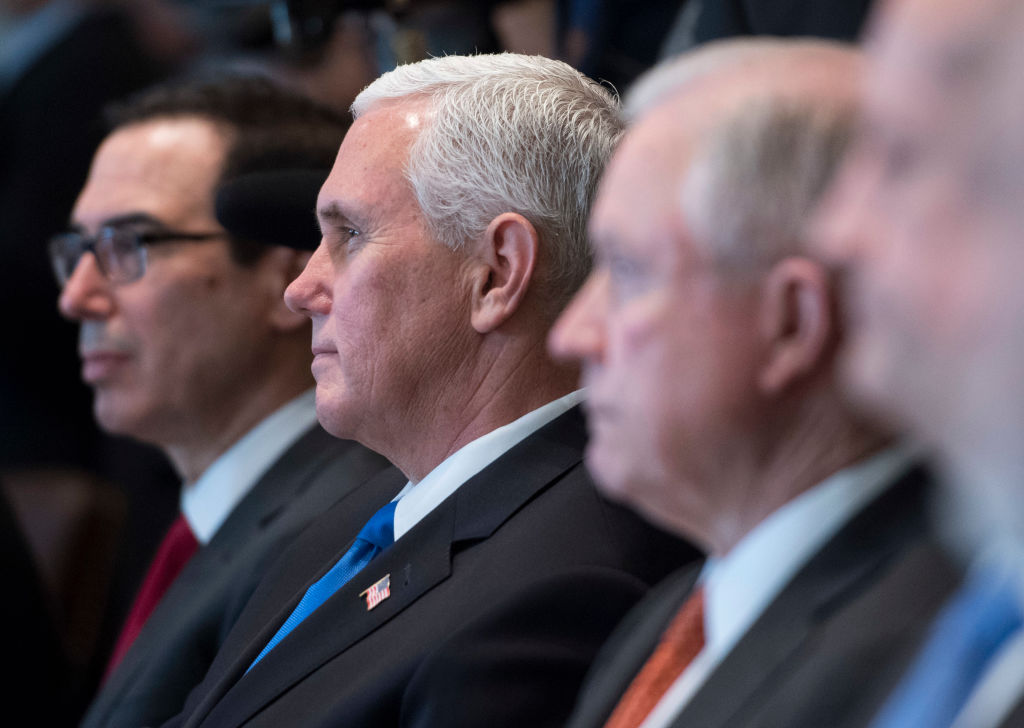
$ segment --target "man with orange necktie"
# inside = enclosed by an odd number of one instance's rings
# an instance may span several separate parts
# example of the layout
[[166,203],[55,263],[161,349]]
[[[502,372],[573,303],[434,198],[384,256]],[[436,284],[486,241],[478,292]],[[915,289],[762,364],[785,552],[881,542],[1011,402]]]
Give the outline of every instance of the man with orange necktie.
[[913,649],[942,596],[953,588],[957,572],[928,536],[921,505],[930,485],[911,453],[844,403],[834,381],[834,352],[842,330],[831,273],[805,247],[804,222],[843,151],[855,109],[858,52],[838,44],[815,41],[747,40],[711,45],[656,70],[639,83],[626,107],[638,120],[619,146],[601,183],[589,227],[597,255],[596,269],[555,326],[549,341],[554,353],[583,363],[592,437],[587,450],[587,463],[604,490],[709,551],[707,567],[670,578],[626,619],[598,658],[569,723],[572,728],[775,726],[855,726],[869,717]]

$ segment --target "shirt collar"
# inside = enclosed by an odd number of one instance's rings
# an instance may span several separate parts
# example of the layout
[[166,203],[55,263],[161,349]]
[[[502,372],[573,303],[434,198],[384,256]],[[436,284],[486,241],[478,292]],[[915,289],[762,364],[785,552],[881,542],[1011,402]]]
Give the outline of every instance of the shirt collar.
[[311,389],[285,404],[254,427],[212,463],[193,484],[183,486],[180,501],[181,510],[201,545],[208,543],[233,510],[270,467],[302,434],[316,423],[315,392]]
[[396,497],[399,502],[396,508],[394,523],[394,537],[396,541],[464,483],[522,440],[546,424],[579,404],[584,398],[585,390],[580,389],[553,401],[531,412],[468,443],[444,460],[415,485],[410,481]]
[[911,466],[915,459],[914,452],[904,448],[891,448],[841,470],[778,509],[761,522],[725,556],[708,562],[702,575],[705,586],[705,621],[706,649],[724,656],[749,628],[796,573],[836,532]]

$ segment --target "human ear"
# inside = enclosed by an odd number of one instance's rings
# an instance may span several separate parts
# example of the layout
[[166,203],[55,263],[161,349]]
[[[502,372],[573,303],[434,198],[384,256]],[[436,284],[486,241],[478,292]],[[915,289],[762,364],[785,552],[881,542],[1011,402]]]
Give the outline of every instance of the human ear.
[[471,313],[471,324],[480,333],[487,333],[498,328],[518,310],[530,285],[536,264],[539,247],[539,239],[535,228],[526,218],[516,213],[504,213],[493,219],[485,232],[478,249],[478,264],[473,275],[473,299]]
[[759,333],[765,343],[768,354],[758,373],[758,383],[763,392],[777,394],[816,373],[824,364],[836,335],[836,327],[832,286],[828,273],[819,263],[803,257],[789,257],[775,264],[763,279],[760,295]]

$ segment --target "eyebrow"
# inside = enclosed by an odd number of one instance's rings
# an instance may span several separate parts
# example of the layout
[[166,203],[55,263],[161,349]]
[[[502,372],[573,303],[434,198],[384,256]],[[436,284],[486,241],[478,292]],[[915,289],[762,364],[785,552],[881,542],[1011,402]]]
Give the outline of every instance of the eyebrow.
[[[143,212],[133,212],[119,215],[103,220],[98,227],[100,228],[109,227],[120,227],[132,225],[146,225],[159,228],[169,228],[166,223],[153,215]],[[69,227],[71,231],[83,234],[87,233],[86,227],[82,224],[73,222]]]
[[322,234],[325,224],[337,227],[345,226],[351,224],[351,220],[342,210],[340,206],[335,200],[319,208],[317,212],[317,219]]

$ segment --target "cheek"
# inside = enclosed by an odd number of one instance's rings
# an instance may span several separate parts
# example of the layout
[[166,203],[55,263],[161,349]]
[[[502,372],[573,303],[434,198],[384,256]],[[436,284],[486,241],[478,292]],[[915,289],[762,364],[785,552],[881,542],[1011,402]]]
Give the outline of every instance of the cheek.
[[680,342],[679,328],[682,324],[671,312],[664,301],[649,301],[626,313],[618,326],[610,327],[609,335],[612,343],[609,365],[614,367],[619,388],[617,394],[624,410],[630,413],[628,430],[623,439],[640,441],[645,449],[662,435],[663,431],[671,427],[680,397],[680,372],[689,356]]

